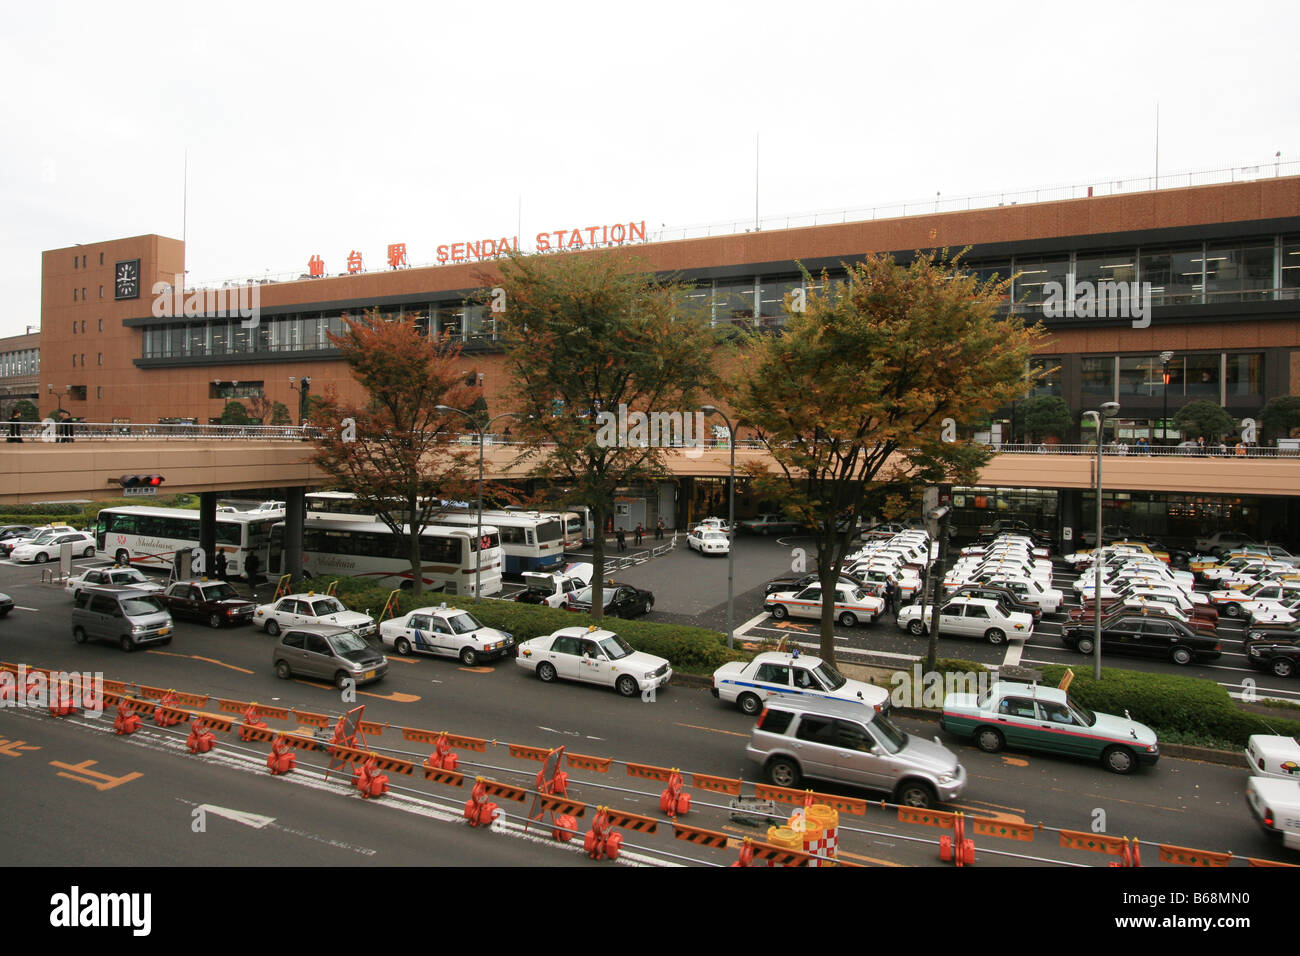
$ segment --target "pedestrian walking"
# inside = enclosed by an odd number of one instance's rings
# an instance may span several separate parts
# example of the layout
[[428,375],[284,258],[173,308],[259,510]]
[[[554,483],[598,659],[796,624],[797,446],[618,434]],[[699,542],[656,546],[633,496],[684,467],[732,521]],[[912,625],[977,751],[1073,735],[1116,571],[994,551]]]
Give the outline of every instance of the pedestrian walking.
[[619,552],[626,551],[626,534],[624,529],[620,528],[615,531],[615,534]]
[[22,442],[21,431],[21,425],[22,419],[19,411],[16,407],[12,409],[9,421],[9,428],[7,442]]
[[656,529],[656,540],[663,540],[665,527],[662,518],[657,520]]
[[223,550],[218,549],[214,562],[214,570],[218,578],[224,582],[227,578],[228,568],[228,564],[226,556]]
[[251,587],[254,598],[256,597],[256,588],[259,578],[258,574],[260,562],[256,553],[250,553],[245,563],[246,574]]
[[635,531],[635,543],[638,547],[642,544],[644,531],[642,522],[638,522]]

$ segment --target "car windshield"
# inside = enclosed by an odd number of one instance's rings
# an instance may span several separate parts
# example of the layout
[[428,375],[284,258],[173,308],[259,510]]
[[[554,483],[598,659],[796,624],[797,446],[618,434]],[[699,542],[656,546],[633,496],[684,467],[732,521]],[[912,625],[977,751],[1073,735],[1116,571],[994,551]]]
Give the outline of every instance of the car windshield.
[[227,583],[219,583],[201,589],[204,601],[218,601],[231,599],[239,597],[237,593],[232,586]]
[[335,635],[331,635],[328,639],[335,652],[341,655],[367,650],[368,646],[364,640],[352,633],[341,633]]
[[325,598],[315,601],[312,607],[314,616],[321,616],[340,613],[347,611],[345,607],[341,602],[334,598]]
[[836,690],[845,685],[848,681],[833,666],[825,662],[823,662],[816,667],[814,672],[819,676],[826,687],[831,690]]
[[135,616],[162,612],[164,609],[162,605],[155,597],[133,597],[122,601],[122,607],[125,614],[129,616]]
[[614,634],[598,642],[600,647],[611,660],[617,660],[628,656],[634,653],[633,648],[618,635]]
[[876,728],[877,734],[891,753],[896,753],[904,747],[908,739],[908,735],[884,715],[878,714],[872,722],[872,726]]
[[479,629],[483,626],[472,616],[467,612],[463,612],[447,619],[447,621],[454,633],[459,634],[469,633]]
[[1093,726],[1096,721],[1096,713],[1090,710],[1070,699],[1067,703],[1071,711],[1079,722],[1085,726]]

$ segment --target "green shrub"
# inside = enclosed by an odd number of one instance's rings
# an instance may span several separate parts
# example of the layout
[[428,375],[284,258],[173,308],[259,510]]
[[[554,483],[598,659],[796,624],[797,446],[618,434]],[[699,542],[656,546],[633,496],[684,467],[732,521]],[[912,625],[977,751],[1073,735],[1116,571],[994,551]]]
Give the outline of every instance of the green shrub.
[[[709,674],[727,660],[746,660],[750,655],[727,649],[723,633],[702,628],[637,620],[607,619],[602,625],[615,631],[636,650],[668,659],[675,670]],[[549,634],[562,627],[587,626],[596,623],[590,616],[545,606],[438,593],[426,593],[417,598],[407,591],[399,591],[395,616],[400,616],[417,607],[440,604],[444,601],[471,612],[486,625],[507,631],[513,635],[517,643]],[[335,592],[349,608],[380,614],[392,590],[368,582],[348,577],[325,577],[294,583],[293,590],[323,592],[333,580],[338,582]]]
[[[1227,742],[1242,747],[1251,734],[1300,735],[1300,721],[1264,717],[1239,709],[1224,687],[1208,680],[1183,676],[1103,668],[1101,682],[1077,671],[1069,689],[1072,698],[1087,708],[1120,716],[1127,710],[1133,719],[1148,725],[1160,735],[1176,735],[1183,741]],[[1056,686],[1067,669],[1060,665],[1046,665],[1041,668],[1045,684]]]

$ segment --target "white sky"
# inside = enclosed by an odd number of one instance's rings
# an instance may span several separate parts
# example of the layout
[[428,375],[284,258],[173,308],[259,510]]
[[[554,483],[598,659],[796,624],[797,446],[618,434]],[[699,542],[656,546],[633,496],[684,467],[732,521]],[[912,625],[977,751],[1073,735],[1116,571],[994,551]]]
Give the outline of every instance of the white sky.
[[761,136],[759,211],[765,216],[1152,174],[1156,101],[1160,102],[1160,173],[1300,159],[1295,5],[1287,2],[952,3],[774,3],[276,3],[62,3],[9,5],[0,37],[0,130],[0,336],[39,322],[41,250],[148,233],[181,237],[183,155],[188,147],[188,265],[191,281],[305,271],[313,253],[335,274],[355,247],[370,269],[382,268],[388,243],[405,241],[411,264],[432,262],[439,243],[514,234],[522,195],[522,247],[539,231],[645,219],[649,228],[753,219],[756,133]]

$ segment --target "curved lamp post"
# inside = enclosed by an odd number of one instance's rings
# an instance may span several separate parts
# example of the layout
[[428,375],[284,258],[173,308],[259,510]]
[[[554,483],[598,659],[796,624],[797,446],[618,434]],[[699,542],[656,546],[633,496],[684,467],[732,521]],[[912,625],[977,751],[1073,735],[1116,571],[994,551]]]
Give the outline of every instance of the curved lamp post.
[[1092,418],[1097,423],[1096,504],[1096,538],[1094,554],[1094,603],[1095,609],[1094,632],[1094,679],[1101,680],[1101,604],[1102,570],[1104,554],[1102,549],[1103,537],[1102,478],[1104,426],[1105,420],[1112,418],[1117,414],[1120,406],[1114,402],[1102,403],[1098,411],[1089,410],[1082,413],[1084,418]]
[[515,413],[504,413],[490,419],[481,427],[475,417],[465,410],[444,405],[436,405],[436,410],[442,413],[454,413],[464,416],[478,434],[479,454],[477,512],[476,534],[478,551],[475,572],[475,598],[481,598],[480,581],[482,554],[483,481],[484,463],[484,433],[486,428],[496,421],[505,418],[520,418]]
[[735,454],[736,433],[731,421],[723,411],[712,405],[702,405],[701,410],[706,414],[716,414],[726,422],[729,433],[730,464],[729,468],[728,563],[727,614],[727,645],[729,649],[733,647],[734,631],[733,622],[734,574],[734,552],[735,530],[734,508]]

